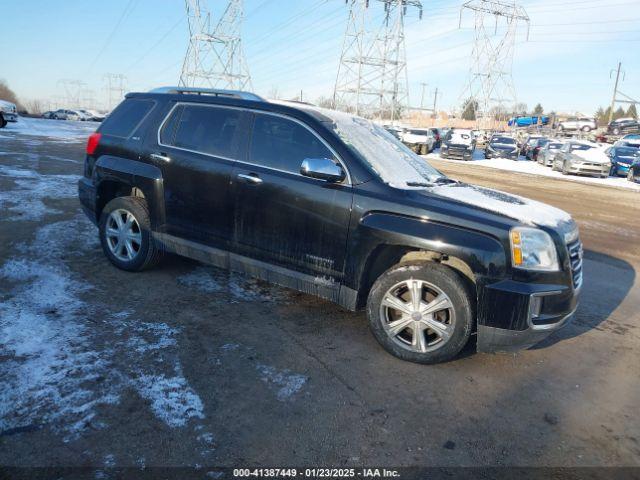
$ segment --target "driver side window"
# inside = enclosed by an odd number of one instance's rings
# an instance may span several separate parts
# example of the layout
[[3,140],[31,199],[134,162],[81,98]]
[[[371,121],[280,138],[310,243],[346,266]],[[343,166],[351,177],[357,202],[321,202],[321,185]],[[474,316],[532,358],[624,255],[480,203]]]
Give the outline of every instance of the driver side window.
[[325,158],[337,161],[332,153],[320,140],[317,136],[298,123],[285,118],[264,114],[256,114],[252,135],[250,150],[250,163],[291,173],[299,174],[303,160]]

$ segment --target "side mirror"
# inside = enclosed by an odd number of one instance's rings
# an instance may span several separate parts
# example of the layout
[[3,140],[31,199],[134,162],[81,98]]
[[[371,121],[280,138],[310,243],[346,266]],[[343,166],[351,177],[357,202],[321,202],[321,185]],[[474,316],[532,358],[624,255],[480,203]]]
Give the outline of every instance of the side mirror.
[[300,173],[304,176],[324,180],[328,182],[341,182],[346,176],[345,172],[342,167],[331,160],[326,158],[320,158],[310,159],[312,158],[303,160],[300,169]]

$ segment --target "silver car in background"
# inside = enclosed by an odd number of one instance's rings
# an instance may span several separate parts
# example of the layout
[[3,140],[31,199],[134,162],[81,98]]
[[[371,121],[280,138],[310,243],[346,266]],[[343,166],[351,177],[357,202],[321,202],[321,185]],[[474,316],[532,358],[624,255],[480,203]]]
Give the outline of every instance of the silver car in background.
[[560,171],[566,175],[570,174],[595,176],[603,178],[608,177],[611,169],[611,161],[604,149],[597,144],[583,141],[567,141],[555,156],[552,167],[553,171]]
[[564,144],[563,142],[556,139],[551,139],[538,153],[537,158],[537,162],[542,165],[551,167],[556,154],[561,149]]
[[593,130],[597,129],[597,122],[594,118],[578,117],[571,117],[567,119],[559,122],[557,127],[559,132],[568,131],[576,131],[589,132]]

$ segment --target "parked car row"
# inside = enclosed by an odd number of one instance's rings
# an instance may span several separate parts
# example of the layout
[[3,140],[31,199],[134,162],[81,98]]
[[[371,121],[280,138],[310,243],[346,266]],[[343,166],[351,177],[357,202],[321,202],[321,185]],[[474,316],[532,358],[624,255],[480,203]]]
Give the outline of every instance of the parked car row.
[[42,118],[60,120],[87,121],[95,121],[102,122],[106,116],[106,115],[96,111],[81,109],[76,110],[64,109],[60,109],[53,111],[47,111],[42,114]]
[[630,135],[628,140],[623,139],[608,148],[596,143],[580,140],[567,140],[549,139],[537,154],[537,162],[545,166],[550,166],[555,171],[560,171],[564,174],[589,175],[604,178],[611,176],[626,176],[631,181],[636,181],[640,174],[640,135]]
[[401,127],[396,125],[384,125],[384,128],[395,137],[418,154],[426,154],[430,153],[435,149],[441,147],[441,133],[440,129],[436,128]]

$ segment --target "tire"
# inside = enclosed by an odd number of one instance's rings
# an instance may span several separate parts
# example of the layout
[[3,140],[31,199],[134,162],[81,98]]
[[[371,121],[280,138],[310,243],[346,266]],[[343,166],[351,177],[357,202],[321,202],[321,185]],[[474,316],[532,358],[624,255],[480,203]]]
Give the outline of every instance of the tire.
[[[118,197],[107,203],[102,212],[99,224],[99,235],[104,254],[114,266],[122,270],[134,272],[145,270],[155,266],[161,258],[163,252],[158,249],[151,235],[149,210],[145,200],[137,197]],[[130,236],[137,238],[130,241],[134,255],[130,256],[128,250],[124,245],[114,248],[114,244],[119,245],[122,239],[114,240],[114,236],[108,236],[107,231],[108,226],[114,230],[118,228],[116,224],[116,217],[120,216],[121,221],[129,220],[128,214],[132,216],[136,223],[129,228]]]
[[615,135],[620,135],[621,131],[619,128],[614,128],[612,132]]
[[[471,293],[459,275],[447,266],[430,262],[413,262],[395,265],[380,276],[375,282],[369,294],[367,305],[367,316],[372,333],[381,346],[389,353],[400,359],[421,364],[431,364],[448,361],[456,357],[468,341],[474,324],[474,306]],[[429,314],[420,315],[419,311],[414,311],[410,303],[399,297],[410,298],[411,290],[407,287],[418,281],[422,308],[433,305],[436,293],[448,306]],[[398,318],[401,311],[389,306],[383,300],[394,296],[398,303],[393,303],[412,313],[413,317]],[[388,332],[388,324],[400,321],[399,327],[406,326],[394,334]],[[414,337],[412,326],[419,326],[420,336]]]
[[8,122],[1,116],[0,117],[0,129],[3,128],[5,128]]
[[591,131],[591,127],[587,126],[584,126],[582,129],[583,132],[587,133]]

